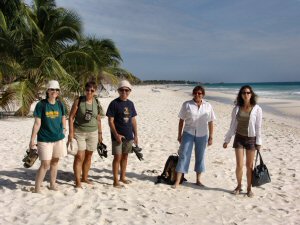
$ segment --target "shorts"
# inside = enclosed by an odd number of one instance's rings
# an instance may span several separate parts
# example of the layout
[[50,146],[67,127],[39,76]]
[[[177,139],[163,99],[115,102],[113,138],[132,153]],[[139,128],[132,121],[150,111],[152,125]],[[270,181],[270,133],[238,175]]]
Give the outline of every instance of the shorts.
[[38,142],[37,144],[39,159],[42,160],[50,160],[53,158],[58,158],[63,157],[67,155],[65,141],[63,140],[58,140],[60,141],[52,142]]
[[256,137],[251,137],[243,136],[237,133],[236,134],[234,139],[233,148],[240,149],[240,148],[244,149],[245,148],[247,150],[253,150],[257,148],[255,148],[256,142]]
[[75,134],[74,134],[76,141],[77,139],[78,147],[78,151],[83,151],[87,150],[90,151],[94,151],[97,149],[98,139],[98,131],[91,132],[87,132],[75,131]]
[[116,141],[112,141],[112,155],[121,154],[132,153],[132,148],[133,140],[129,140],[131,141],[124,141],[120,143],[119,143]]

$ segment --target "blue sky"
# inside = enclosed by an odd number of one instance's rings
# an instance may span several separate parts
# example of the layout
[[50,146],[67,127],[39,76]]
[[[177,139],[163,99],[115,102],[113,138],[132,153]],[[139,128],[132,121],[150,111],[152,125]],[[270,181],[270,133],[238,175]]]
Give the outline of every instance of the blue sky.
[[203,82],[252,82],[275,81],[300,81],[300,0],[147,0],[56,0],[57,5],[76,11],[84,22],[84,34],[93,35],[100,38],[111,38],[120,50],[124,61],[122,66],[143,80],[152,79],[191,80]]

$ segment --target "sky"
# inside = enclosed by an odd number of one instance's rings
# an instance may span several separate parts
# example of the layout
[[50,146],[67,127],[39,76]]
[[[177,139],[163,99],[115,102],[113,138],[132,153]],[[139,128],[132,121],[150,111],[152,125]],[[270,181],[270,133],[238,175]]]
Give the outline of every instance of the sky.
[[99,38],[108,38],[113,40],[120,51],[123,59],[122,67],[131,72],[142,80],[162,79],[171,80],[185,80],[216,83],[221,82],[263,82],[300,81],[300,0],[56,0],[57,5],[69,9],[76,11],[83,21],[84,33],[88,36],[95,36]]

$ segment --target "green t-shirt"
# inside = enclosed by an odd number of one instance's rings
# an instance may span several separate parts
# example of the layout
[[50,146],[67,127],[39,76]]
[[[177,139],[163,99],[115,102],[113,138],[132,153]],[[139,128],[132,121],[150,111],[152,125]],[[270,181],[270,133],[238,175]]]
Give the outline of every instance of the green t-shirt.
[[[82,132],[93,132],[97,130],[98,128],[98,124],[97,117],[99,113],[100,113],[98,109],[98,105],[95,98],[93,98],[93,100],[92,104],[87,104],[86,101],[85,96],[80,102],[75,118],[74,124],[76,129]],[[90,120],[86,120],[85,117],[87,111],[90,111],[91,113],[91,118]]]
[[65,116],[65,108],[63,104],[56,101],[55,104],[50,104],[47,100],[43,100],[39,102],[38,102],[35,108],[34,113],[34,117],[37,117],[41,119],[41,126],[38,132],[37,139],[38,142],[55,142],[64,139],[65,136],[63,132],[62,116]]

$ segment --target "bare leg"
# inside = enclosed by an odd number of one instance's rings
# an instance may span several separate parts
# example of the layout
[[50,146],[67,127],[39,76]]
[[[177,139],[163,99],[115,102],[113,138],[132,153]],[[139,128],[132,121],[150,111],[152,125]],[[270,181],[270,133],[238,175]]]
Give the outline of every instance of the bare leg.
[[87,184],[91,184],[93,183],[89,180],[88,179],[88,173],[90,169],[91,165],[91,161],[93,152],[91,151],[86,150],[85,153],[85,155],[82,167],[82,182],[89,183]]
[[122,156],[121,154],[115,154],[114,157],[112,165],[113,173],[113,180],[114,178],[113,186],[116,187],[121,187],[121,185],[119,183],[118,174]]
[[235,194],[239,194],[239,193],[241,190],[242,184],[243,168],[244,151],[243,149],[235,149],[236,161],[236,172],[237,186],[235,190],[234,189]]
[[74,162],[73,167],[75,179],[75,187],[77,188],[81,188],[81,178],[82,166],[84,159],[85,155],[85,151],[78,151],[78,152],[74,158]]
[[248,197],[252,197],[253,195],[252,190],[251,192],[252,178],[253,166],[253,162],[255,155],[255,149],[251,150],[246,150],[246,163],[247,173],[246,171],[247,175],[247,193]]
[[53,190],[57,190],[56,184],[57,172],[58,168],[58,164],[59,158],[52,158],[52,160],[50,162],[50,189]]
[[128,153],[122,153],[122,155],[120,165],[121,166],[120,181],[127,184],[128,183],[129,183],[126,179],[126,171],[128,160]]
[[178,172],[176,174],[176,179],[175,184],[171,187],[175,189],[180,185],[180,183],[182,175],[182,173]]
[[47,171],[50,167],[50,160],[43,160],[42,159],[41,164],[37,172],[36,177],[35,184],[35,188],[34,192],[39,193],[40,191],[40,187],[42,182],[43,182],[45,175]]

